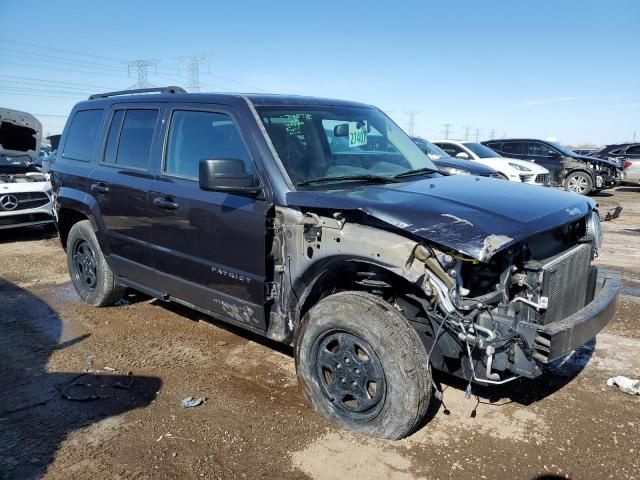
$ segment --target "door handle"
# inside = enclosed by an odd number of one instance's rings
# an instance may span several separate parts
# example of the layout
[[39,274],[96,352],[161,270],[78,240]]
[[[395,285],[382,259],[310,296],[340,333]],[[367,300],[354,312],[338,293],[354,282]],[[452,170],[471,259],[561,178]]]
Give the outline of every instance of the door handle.
[[98,183],[91,184],[90,188],[92,192],[98,193],[101,194],[105,194],[109,192],[109,188],[106,184],[102,182],[98,182]]
[[154,205],[167,210],[174,210],[178,208],[179,204],[174,201],[170,197],[164,198],[160,197],[156,197],[153,201]]

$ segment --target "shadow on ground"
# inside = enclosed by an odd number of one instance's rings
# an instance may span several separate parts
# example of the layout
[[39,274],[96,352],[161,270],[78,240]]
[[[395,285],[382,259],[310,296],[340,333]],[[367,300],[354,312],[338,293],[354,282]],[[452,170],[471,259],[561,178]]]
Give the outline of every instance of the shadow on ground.
[[161,386],[161,379],[109,372],[84,372],[80,363],[74,372],[49,372],[47,366],[52,355],[85,340],[88,334],[64,340],[62,321],[50,306],[32,294],[5,280],[0,279],[0,408],[0,478],[40,478],[54,459],[57,449],[70,432],[90,425],[103,419],[121,414],[130,410],[147,406],[154,398]]

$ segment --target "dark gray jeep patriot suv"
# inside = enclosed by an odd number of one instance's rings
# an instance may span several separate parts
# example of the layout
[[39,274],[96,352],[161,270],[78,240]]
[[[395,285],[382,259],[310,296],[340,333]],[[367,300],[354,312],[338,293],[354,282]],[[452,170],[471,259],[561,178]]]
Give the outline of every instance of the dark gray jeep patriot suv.
[[443,175],[404,132],[377,108],[360,103],[293,96],[217,94],[188,94],[176,87],[98,94],[74,107],[64,130],[53,178],[57,221],[73,284],[82,300],[96,307],[115,303],[128,287],[167,301],[177,302],[294,347],[297,375],[306,398],[324,417],[358,432],[386,438],[400,438],[412,432],[424,419],[432,392],[431,367],[479,384],[502,384],[520,377],[533,378],[542,374],[545,366],[592,339],[614,315],[619,280],[602,275],[592,263],[601,245],[600,219],[593,200],[578,195],[476,176]]

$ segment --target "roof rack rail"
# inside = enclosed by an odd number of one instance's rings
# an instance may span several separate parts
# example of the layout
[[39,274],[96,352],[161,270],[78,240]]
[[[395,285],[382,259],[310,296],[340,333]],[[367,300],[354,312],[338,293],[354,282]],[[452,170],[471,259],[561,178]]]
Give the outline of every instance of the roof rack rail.
[[95,94],[89,96],[89,100],[101,98],[106,98],[114,96],[144,93],[169,93],[173,94],[178,93],[188,93],[183,88],[176,86],[169,86],[165,87],[150,88],[138,89],[134,89],[118,91]]

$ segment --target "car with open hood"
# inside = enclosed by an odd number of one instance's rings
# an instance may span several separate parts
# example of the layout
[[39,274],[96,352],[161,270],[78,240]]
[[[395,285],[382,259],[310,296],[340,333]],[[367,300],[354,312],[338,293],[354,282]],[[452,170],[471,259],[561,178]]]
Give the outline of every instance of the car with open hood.
[[51,196],[51,185],[47,176],[41,173],[34,163],[39,155],[42,130],[40,122],[34,117],[28,113],[10,109],[0,108],[0,229],[6,229],[20,227],[53,224],[53,206]]
[[544,166],[550,173],[550,185],[563,188],[568,191],[585,195],[609,188],[613,188],[621,183],[623,176],[622,169],[616,163],[590,156],[579,155],[556,142],[536,139],[492,139],[481,143],[505,157],[525,160]]
[[439,147],[452,157],[462,160],[470,161],[490,167],[498,171],[499,175],[504,179],[512,181],[525,183],[542,186],[549,186],[550,175],[548,170],[540,165],[522,160],[503,157],[486,146],[476,142],[448,140],[439,140],[434,142]]
[[73,108],[61,139],[53,179],[61,244],[66,249],[71,280],[81,299],[94,306],[114,305],[129,287],[169,302],[176,302],[293,347],[298,380],[309,403],[326,418],[355,431],[384,438],[402,438],[423,424],[433,390],[432,368],[485,386],[542,376],[546,365],[562,358],[594,337],[614,315],[619,280],[592,264],[603,244],[599,216],[594,200],[565,192],[475,175],[444,175],[401,129],[378,108],[357,102],[284,95],[188,94],[177,87],[96,94]]

